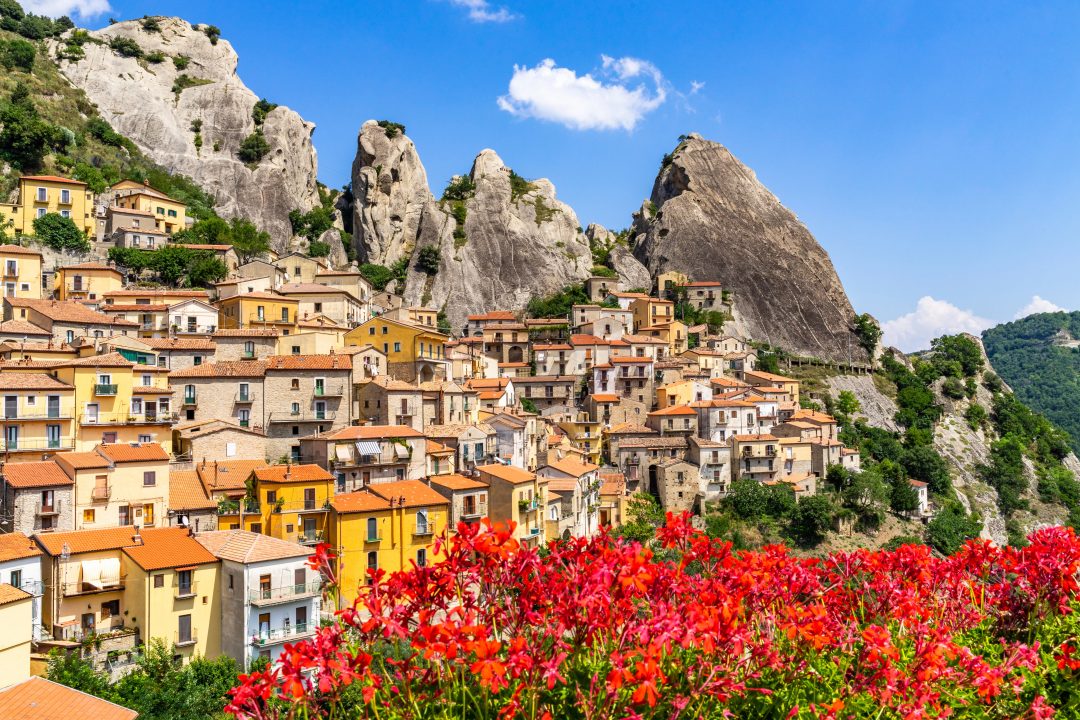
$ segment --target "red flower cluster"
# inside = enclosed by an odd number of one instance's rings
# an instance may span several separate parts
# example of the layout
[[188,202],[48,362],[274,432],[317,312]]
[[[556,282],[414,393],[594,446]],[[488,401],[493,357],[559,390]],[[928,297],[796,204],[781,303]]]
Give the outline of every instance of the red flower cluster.
[[[551,544],[546,554],[518,545],[509,526],[460,527],[438,563],[387,576],[378,572],[353,606],[343,610],[311,640],[288,646],[275,667],[243,676],[226,710],[238,719],[319,716],[399,718],[452,717],[604,718],[677,717],[837,718],[1052,717],[1059,687],[1073,683],[1080,640],[1074,636],[1080,542],[1070,528],[1038,530],[1022,550],[972,542],[952,557],[935,558],[925,546],[907,546],[894,551],[859,551],[818,560],[795,558],[780,546],[742,554],[691,529],[688,516],[669,517],[656,550],[604,536]],[[333,555],[321,547],[313,563],[332,580]]]

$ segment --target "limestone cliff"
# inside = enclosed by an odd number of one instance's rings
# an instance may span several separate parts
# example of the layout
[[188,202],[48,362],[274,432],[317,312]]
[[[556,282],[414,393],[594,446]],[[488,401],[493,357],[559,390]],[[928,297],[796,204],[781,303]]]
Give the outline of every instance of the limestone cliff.
[[841,361],[866,361],[865,353],[851,332],[854,311],[827,254],[796,216],[759,182],[754,173],[722,146],[691,134],[668,156],[654,184],[650,199],[635,216],[635,254],[655,275],[666,270],[679,270],[695,280],[718,280],[734,293],[735,304],[751,337],[802,354]]
[[[458,179],[453,197],[435,199],[428,187],[426,174],[412,141],[399,131],[388,130],[369,120],[361,129],[353,172],[353,235],[359,258],[387,266],[404,257],[410,260],[404,296],[407,304],[432,306],[444,310],[454,328],[461,328],[467,315],[499,308],[520,310],[534,297],[548,295],[589,276],[592,256],[573,209],[557,199],[554,186],[544,179],[529,182],[515,177],[493,150],[479,152],[467,177]],[[431,259],[436,253],[425,248],[437,248],[437,267],[425,266],[421,258]]]
[[[316,187],[317,161],[312,141],[314,126],[283,105],[269,111],[261,127],[270,150],[257,164],[247,165],[236,155],[243,140],[257,130],[252,111],[259,98],[237,76],[238,55],[224,38],[213,43],[207,33],[178,18],[158,18],[159,31],[147,31],[140,20],[120,22],[89,34],[95,41],[84,43],[85,57],[76,61],[59,60],[60,71],[96,104],[102,116],[150,158],[169,171],[188,175],[216,199],[216,211],[224,217],[245,216],[272,234],[275,250],[286,250],[291,234],[288,214],[291,209],[309,210],[319,202]],[[142,58],[123,56],[108,45],[116,37],[132,39],[142,50]],[[161,62],[149,62],[148,56],[160,58]]]

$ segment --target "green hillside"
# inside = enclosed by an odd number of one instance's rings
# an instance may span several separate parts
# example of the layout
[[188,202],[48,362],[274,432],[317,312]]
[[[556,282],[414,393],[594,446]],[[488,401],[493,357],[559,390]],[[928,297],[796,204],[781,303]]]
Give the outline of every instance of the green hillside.
[[1080,312],[1058,312],[1033,315],[1019,320],[999,325],[984,332],[983,339],[987,354],[995,370],[1013,389],[1016,395],[1028,406],[1047,417],[1070,435],[1073,451],[1080,451]]

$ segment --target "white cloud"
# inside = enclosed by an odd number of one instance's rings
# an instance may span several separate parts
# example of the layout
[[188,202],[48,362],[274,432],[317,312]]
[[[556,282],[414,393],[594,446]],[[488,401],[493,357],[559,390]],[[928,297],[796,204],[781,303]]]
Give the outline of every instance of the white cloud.
[[56,18],[64,15],[77,16],[84,19],[93,18],[111,10],[108,0],[19,0],[25,11],[36,14]]
[[504,7],[493,7],[488,0],[449,0],[451,4],[468,10],[468,16],[470,20],[481,23],[488,22],[502,23],[515,19],[519,16]]
[[631,57],[614,58],[603,55],[600,80],[587,73],[579,76],[574,70],[557,66],[553,59],[545,59],[534,67],[515,66],[507,94],[498,98],[498,107],[518,117],[529,117],[558,123],[575,130],[610,129],[632,130],[643,117],[663,104],[667,97],[667,84],[659,70],[651,62]]
[[1038,295],[1034,295],[1029,303],[1018,311],[1014,316],[1014,319],[1018,320],[1033,314],[1057,312],[1064,311],[1065,309],[1048,300],[1043,298]]
[[705,87],[705,82],[701,82],[694,80],[696,81],[691,81],[691,88],[689,94],[690,96],[695,94]]
[[928,349],[931,340],[942,335],[966,332],[977,335],[995,323],[990,320],[975,315],[972,311],[962,309],[947,301],[925,296],[919,299],[915,311],[886,322],[882,324],[883,342],[886,346],[894,346],[905,352]]

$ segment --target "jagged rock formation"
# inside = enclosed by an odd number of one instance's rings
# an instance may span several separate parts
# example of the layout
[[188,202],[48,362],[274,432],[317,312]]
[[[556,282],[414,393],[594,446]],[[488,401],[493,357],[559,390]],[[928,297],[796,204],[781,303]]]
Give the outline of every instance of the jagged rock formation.
[[[270,150],[255,167],[248,167],[236,156],[242,141],[257,129],[251,111],[259,98],[236,76],[238,57],[231,45],[222,38],[213,45],[206,33],[177,18],[159,18],[160,32],[147,32],[139,20],[120,22],[89,34],[99,42],[84,43],[85,57],[75,62],[59,60],[60,71],[97,106],[102,116],[119,132],[133,141],[144,154],[169,171],[188,175],[216,199],[216,211],[224,217],[245,216],[270,233],[276,250],[286,250],[291,236],[288,214],[292,209],[309,210],[319,202],[316,187],[317,161],[311,138],[315,126],[281,105],[268,112],[261,128]],[[114,36],[135,40],[145,55],[157,51],[165,54],[163,63],[122,56],[107,44]],[[188,57],[187,66],[181,70],[173,63],[172,57]],[[201,148],[196,145],[195,121],[200,121]]]
[[625,244],[618,242],[616,234],[611,232],[601,225],[593,223],[586,228],[585,233],[590,243],[594,247],[598,245],[609,249],[609,264],[618,274],[619,280],[625,289],[644,288],[649,289],[653,281],[648,269],[637,260]]
[[694,134],[684,139],[668,159],[654,183],[651,197],[635,215],[635,254],[655,275],[666,270],[679,270],[695,280],[717,280],[735,292],[735,302],[751,336],[795,352],[840,361],[866,361],[866,355],[851,332],[854,312],[828,255],[798,218],[758,181],[755,175],[724,147]]
[[[401,258],[410,258],[404,296],[407,304],[432,306],[445,310],[452,327],[461,328],[467,315],[497,308],[520,310],[534,297],[548,295],[588,277],[592,265],[589,246],[572,208],[556,199],[555,187],[544,178],[512,189],[511,172],[493,150],[483,150],[476,158],[468,177],[474,186],[460,201],[457,217],[451,201],[436,200],[427,186],[426,174],[413,144],[403,133],[389,134],[370,120],[361,129],[353,172],[353,232],[358,254],[365,261],[388,265]],[[417,266],[422,249],[429,247],[438,248],[438,271],[432,274]]]
[[381,127],[372,119],[363,124],[357,139],[358,147],[352,170],[353,203],[352,208],[353,236],[362,261],[388,266],[411,253],[415,245],[421,216],[425,207],[432,199],[425,171],[412,141],[402,132]]

